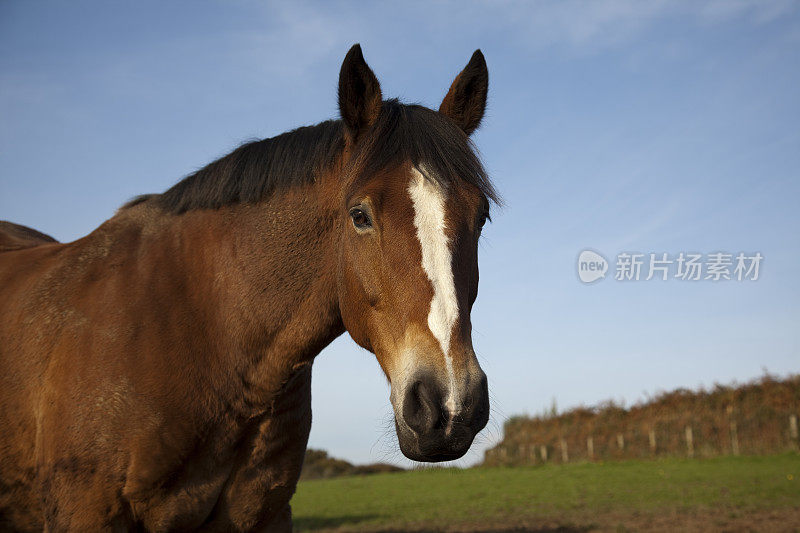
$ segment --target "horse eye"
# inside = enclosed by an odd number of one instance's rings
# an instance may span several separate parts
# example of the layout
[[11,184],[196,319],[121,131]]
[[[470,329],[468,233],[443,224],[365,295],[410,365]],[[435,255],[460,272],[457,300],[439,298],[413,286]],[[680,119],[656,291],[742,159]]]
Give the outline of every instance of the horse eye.
[[485,214],[482,214],[478,221],[478,222],[477,226],[478,230],[482,229],[487,221],[487,220],[491,220],[488,214],[484,213]]
[[369,217],[362,209],[355,208],[350,211],[350,215],[353,221],[354,226],[359,229],[365,229],[371,227],[371,221]]

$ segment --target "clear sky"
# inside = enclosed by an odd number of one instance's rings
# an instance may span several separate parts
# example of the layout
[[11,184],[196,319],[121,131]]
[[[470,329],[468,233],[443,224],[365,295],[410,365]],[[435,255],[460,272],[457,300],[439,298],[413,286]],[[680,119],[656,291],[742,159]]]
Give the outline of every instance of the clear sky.
[[[800,9],[798,2],[761,0],[677,1],[581,1],[525,2],[320,3],[190,2],[0,2],[0,218],[29,225],[66,242],[89,233],[134,194],[160,191],[241,143],[335,116],[337,72],[348,47],[359,41],[386,95],[437,107],[452,80],[477,47],[485,53],[490,72],[489,109],[482,128],[474,137],[507,206],[495,212],[481,244],[481,290],[473,315],[475,346],[493,392],[493,424],[461,465],[479,460],[483,449],[498,439],[505,416],[539,412],[555,399],[562,408],[613,398],[631,403],[659,390],[751,379],[767,369],[780,375],[800,370]],[[392,429],[388,387],[373,356],[343,336],[319,356],[314,368],[312,445],[352,461],[401,460]],[[760,252],[764,257],[757,282],[614,281],[614,256],[624,251],[667,253]],[[601,252],[612,263],[607,278],[586,286],[577,279],[576,258],[585,247]]]

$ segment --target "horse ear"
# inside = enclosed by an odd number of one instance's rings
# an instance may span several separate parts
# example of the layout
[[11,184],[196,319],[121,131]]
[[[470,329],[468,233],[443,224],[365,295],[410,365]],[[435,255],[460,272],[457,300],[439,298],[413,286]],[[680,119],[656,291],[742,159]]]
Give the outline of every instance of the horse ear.
[[467,65],[455,79],[440,106],[439,112],[449,117],[468,135],[475,131],[479,126],[485,111],[488,91],[488,71],[484,57],[480,50],[476,50]]
[[351,141],[355,142],[360,135],[375,122],[378,116],[382,102],[382,95],[379,83],[373,72],[364,60],[360,45],[356,43],[348,52],[343,62],[340,72],[338,94],[338,101],[340,114],[346,126]]

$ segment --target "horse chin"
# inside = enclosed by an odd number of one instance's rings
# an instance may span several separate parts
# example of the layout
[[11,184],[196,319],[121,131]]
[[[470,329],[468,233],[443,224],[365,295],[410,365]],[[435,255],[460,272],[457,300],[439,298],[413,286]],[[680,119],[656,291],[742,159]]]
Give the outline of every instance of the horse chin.
[[400,449],[404,456],[413,461],[434,463],[458,460],[464,456],[470,448],[474,438],[474,434],[463,426],[453,434],[445,435],[443,431],[438,431],[431,435],[418,435],[409,429],[403,427],[395,419],[395,423]]

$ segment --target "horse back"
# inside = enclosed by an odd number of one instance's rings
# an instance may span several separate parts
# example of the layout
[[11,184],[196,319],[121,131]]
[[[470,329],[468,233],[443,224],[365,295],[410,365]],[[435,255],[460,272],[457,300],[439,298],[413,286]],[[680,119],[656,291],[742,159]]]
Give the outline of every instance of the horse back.
[[48,235],[28,227],[10,222],[0,220],[0,252],[28,248],[49,243],[58,243],[55,239]]

